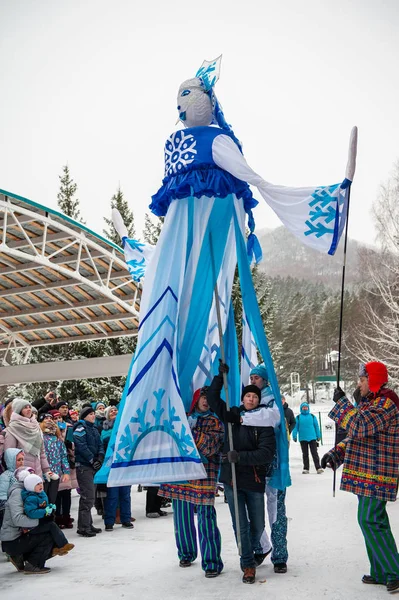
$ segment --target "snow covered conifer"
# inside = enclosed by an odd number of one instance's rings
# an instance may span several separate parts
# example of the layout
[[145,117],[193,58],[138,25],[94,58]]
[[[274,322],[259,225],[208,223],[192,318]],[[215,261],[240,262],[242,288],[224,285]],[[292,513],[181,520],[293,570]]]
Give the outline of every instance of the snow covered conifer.
[[76,220],[81,220],[79,207],[80,203],[79,199],[74,197],[77,190],[77,185],[71,177],[68,163],[62,167],[62,175],[59,176],[60,182],[60,190],[57,196],[57,203],[62,212],[68,216]]

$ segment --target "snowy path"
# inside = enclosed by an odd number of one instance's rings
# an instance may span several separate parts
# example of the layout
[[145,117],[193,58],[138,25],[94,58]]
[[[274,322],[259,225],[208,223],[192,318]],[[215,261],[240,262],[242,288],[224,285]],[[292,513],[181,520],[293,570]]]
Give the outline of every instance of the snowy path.
[[[389,596],[384,586],[365,586],[360,580],[363,573],[368,573],[368,563],[362,537],[356,521],[357,498],[349,493],[337,492],[337,498],[332,498],[332,476],[330,472],[318,476],[312,471],[308,477],[301,474],[300,448],[297,444],[291,443],[291,465],[293,484],[287,495],[287,512],[290,519],[288,536],[290,556],[287,575],[274,574],[269,561],[258,569],[256,583],[250,586],[242,584],[228,508],[221,498],[217,498],[218,519],[223,541],[224,572],[217,579],[205,579],[198,560],[188,569],[179,569],[174,542],[172,515],[156,520],[146,519],[144,513],[145,493],[133,493],[133,513],[137,520],[133,531],[123,530],[118,525],[112,533],[104,532],[92,539],[81,539],[74,530],[68,531],[69,540],[77,545],[68,556],[53,559],[48,563],[53,573],[43,576],[25,576],[16,572],[12,565],[0,558],[1,597],[7,600],[41,600],[120,599],[146,599],[236,600],[262,598],[269,600],[327,599],[332,600],[378,600]],[[394,533],[399,541],[399,503],[390,503],[388,508]],[[76,519],[78,497],[73,498],[73,515]],[[101,518],[96,516],[94,521],[96,526],[101,526]]]

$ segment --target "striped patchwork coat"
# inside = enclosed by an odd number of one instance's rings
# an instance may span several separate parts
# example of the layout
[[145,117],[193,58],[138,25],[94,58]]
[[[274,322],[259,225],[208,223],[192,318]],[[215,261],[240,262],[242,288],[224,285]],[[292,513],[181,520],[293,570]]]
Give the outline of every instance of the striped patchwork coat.
[[328,453],[338,466],[343,464],[343,469],[341,481],[341,490],[351,492],[359,496],[366,496],[375,498],[382,501],[395,501],[397,496],[399,461],[399,411],[392,400],[383,396],[383,390],[376,398],[369,400],[363,399],[356,409],[345,397],[339,400],[329,415],[339,426],[346,430],[348,436],[339,444]]
[[192,434],[198,450],[202,458],[207,475],[207,479],[195,480],[180,482],[175,484],[171,483],[161,484],[158,495],[169,498],[183,500],[198,505],[213,505],[214,501],[218,478],[221,456],[221,450],[224,439],[224,427],[220,420],[213,414],[198,417],[195,425],[192,429]]

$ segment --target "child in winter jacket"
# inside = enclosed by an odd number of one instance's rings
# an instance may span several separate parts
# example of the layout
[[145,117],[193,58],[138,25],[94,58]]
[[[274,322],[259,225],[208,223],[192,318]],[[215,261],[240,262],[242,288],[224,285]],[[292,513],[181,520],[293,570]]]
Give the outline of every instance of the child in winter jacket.
[[4,453],[4,458],[7,469],[0,475],[0,527],[2,525],[5,507],[7,499],[9,488],[17,481],[14,475],[14,471],[20,467],[22,467],[24,463],[24,453],[22,450],[15,448],[10,448]]
[[317,473],[321,474],[324,472],[320,465],[320,462],[317,449],[321,434],[318,422],[316,417],[310,413],[310,408],[308,403],[304,402],[300,406],[300,413],[296,418],[296,425],[292,432],[292,437],[295,443],[298,437],[301,446],[303,458],[303,474],[309,474],[309,448],[310,448],[313,460]]
[[51,514],[55,509],[55,505],[49,504],[47,494],[44,492],[42,479],[38,475],[31,474],[24,479],[24,489],[21,493],[24,506],[24,512],[30,519],[40,519]]
[[55,547],[51,555],[64,555],[74,548],[74,545],[69,543],[67,539],[63,533],[50,517],[55,510],[55,505],[48,502],[48,498],[43,488],[43,482],[41,478],[34,474],[29,474],[23,481],[24,488],[21,492],[21,496],[24,508],[24,513],[31,519],[39,519],[39,525],[29,531],[30,535],[40,534],[45,532],[49,532],[53,539]]
[[[68,488],[70,498],[70,468],[66,445],[59,427],[52,414],[53,412],[44,414],[40,427],[43,433],[43,438],[46,455],[51,471],[57,476],[57,480],[50,483],[47,492],[50,502],[56,504],[57,508],[61,504],[58,499],[59,490],[65,490]],[[69,526],[70,519],[69,510],[63,519],[56,516],[56,521],[59,526]],[[57,516],[59,511],[56,511]]]

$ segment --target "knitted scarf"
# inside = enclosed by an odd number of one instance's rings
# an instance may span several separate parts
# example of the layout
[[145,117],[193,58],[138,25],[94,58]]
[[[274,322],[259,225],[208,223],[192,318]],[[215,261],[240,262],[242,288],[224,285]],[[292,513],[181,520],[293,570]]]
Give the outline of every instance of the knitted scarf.
[[42,433],[39,424],[34,417],[28,418],[22,416],[16,413],[12,413],[9,425],[6,430],[6,436],[8,432],[14,436],[26,454],[30,454],[35,457],[39,457],[40,455],[43,442]]
[[116,419],[110,420],[106,419],[103,423],[103,429],[104,431],[108,431],[108,430],[112,429],[115,423]]

